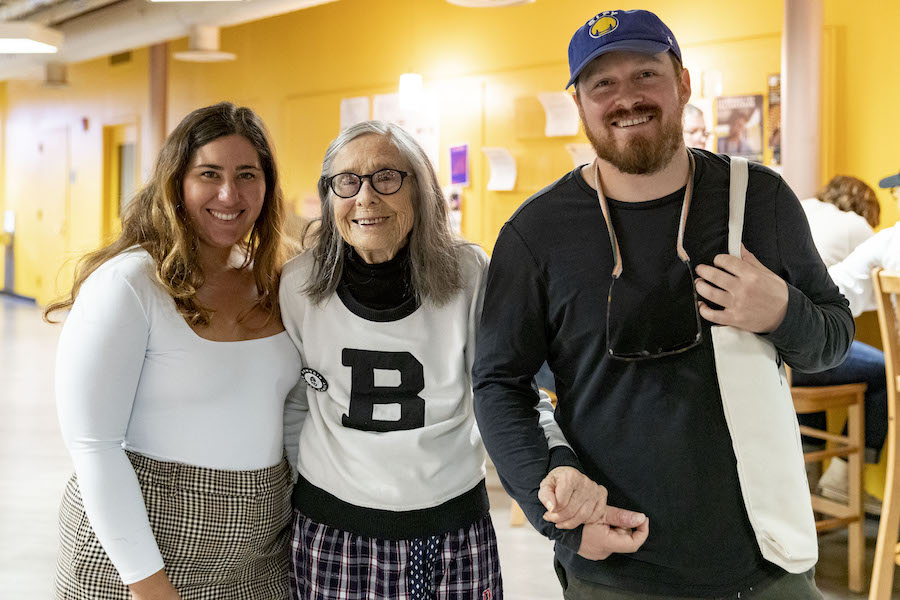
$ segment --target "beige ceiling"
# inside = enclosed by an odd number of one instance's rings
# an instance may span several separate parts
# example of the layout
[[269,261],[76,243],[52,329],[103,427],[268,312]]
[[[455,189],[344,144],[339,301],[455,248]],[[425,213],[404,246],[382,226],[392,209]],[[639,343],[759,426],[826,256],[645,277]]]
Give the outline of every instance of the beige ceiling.
[[188,36],[192,25],[230,26],[339,0],[256,0],[244,2],[178,3],[154,3],[143,0],[0,0],[0,23],[11,21],[29,21],[52,27],[63,33],[66,38],[58,55],[0,55],[0,80],[24,78],[44,78],[44,65],[48,62],[69,63],[83,61],[161,42]]

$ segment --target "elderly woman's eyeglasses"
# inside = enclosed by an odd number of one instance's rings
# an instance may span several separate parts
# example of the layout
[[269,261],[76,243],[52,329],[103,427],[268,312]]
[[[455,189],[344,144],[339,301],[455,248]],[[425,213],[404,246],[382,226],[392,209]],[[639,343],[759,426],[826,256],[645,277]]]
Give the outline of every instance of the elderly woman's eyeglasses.
[[364,179],[369,179],[372,186],[376,192],[386,195],[390,195],[399,191],[402,186],[404,179],[410,174],[404,171],[392,169],[383,169],[367,175],[362,175],[350,172],[340,173],[323,179],[337,196],[343,198],[352,198],[360,191]]

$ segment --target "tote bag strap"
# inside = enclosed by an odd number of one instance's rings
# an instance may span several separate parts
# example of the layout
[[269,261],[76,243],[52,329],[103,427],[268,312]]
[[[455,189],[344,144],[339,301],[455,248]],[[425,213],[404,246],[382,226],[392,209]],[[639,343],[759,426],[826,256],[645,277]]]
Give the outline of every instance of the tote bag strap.
[[[805,476],[799,431],[783,368],[777,368],[777,350],[770,342],[755,334],[728,326],[713,326],[711,330],[717,375],[726,420],[732,440],[745,507],[763,557],[793,574],[805,572],[815,564],[818,556],[817,534]],[[749,162],[745,159],[734,157],[731,161],[728,230],[728,253],[740,258]]]
[[730,163],[729,217],[728,226],[728,253],[734,256],[741,258],[741,243],[744,219],[745,199],[748,182],[748,162],[745,158],[737,157],[732,157]]

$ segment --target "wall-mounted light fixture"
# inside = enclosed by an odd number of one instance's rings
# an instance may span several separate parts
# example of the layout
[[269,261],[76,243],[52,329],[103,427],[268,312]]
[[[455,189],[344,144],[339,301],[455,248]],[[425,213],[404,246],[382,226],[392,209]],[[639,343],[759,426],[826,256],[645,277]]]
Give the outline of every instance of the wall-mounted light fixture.
[[57,53],[62,44],[64,35],[60,32],[36,23],[24,22],[9,22],[0,24],[0,54],[24,54]]

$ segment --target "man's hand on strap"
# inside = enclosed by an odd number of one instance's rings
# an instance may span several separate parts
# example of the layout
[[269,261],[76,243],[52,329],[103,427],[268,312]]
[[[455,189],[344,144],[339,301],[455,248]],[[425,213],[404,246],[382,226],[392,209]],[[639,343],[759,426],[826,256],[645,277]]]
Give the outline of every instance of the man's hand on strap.
[[695,286],[698,294],[703,298],[722,307],[721,311],[713,309],[702,301],[698,302],[701,316],[712,323],[731,326],[754,333],[767,333],[775,330],[781,323],[786,313],[788,301],[788,288],[786,282],[766,267],[748,250],[742,245],[740,258],[727,254],[719,254],[714,258],[713,265],[697,265]]

